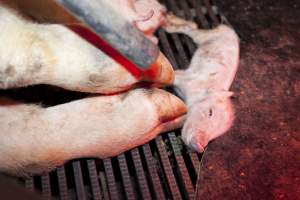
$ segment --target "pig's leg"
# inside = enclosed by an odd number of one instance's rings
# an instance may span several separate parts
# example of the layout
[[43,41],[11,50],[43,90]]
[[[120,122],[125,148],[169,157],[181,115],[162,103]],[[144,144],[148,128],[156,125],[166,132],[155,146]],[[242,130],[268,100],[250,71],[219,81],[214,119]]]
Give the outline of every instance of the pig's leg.
[[[166,17],[166,21],[163,27],[168,33],[180,33],[185,34],[191,37],[191,38],[201,49],[213,46],[214,45],[222,46],[223,48],[229,43],[233,46],[237,45],[238,46],[239,39],[234,30],[227,26],[222,24],[212,29],[200,29],[198,28],[196,23],[194,22],[183,19],[172,14],[168,14]],[[222,41],[224,43],[219,43]],[[204,45],[205,47],[202,46]]]
[[[197,24],[191,21],[188,21],[178,17],[172,14],[167,14],[166,17],[165,24],[163,25],[163,29],[167,31],[169,33],[180,33],[185,34],[189,36],[194,40],[199,33],[199,29],[197,28]],[[203,32],[205,32],[205,30],[200,30]]]
[[[68,29],[60,25],[45,25],[32,23],[23,19],[9,9],[2,7],[0,3],[0,39],[1,43],[0,48],[0,88],[4,89],[35,84],[45,84],[54,85],[68,89],[85,92],[104,93],[112,93],[126,90],[133,87],[145,77],[138,76],[134,76],[122,66]],[[163,85],[172,83],[174,76],[172,66],[161,53],[158,59],[159,64],[151,73],[151,77],[146,77],[147,81],[154,82]]]
[[166,22],[165,21],[166,17],[165,16],[167,11],[166,7],[161,4],[156,0],[137,0],[134,5],[137,15],[141,16],[145,16],[145,13],[150,14],[152,15],[146,20],[139,20],[139,19],[135,21],[135,24],[137,28],[145,33],[146,37],[147,37],[156,44],[158,43],[158,39],[153,35],[156,30],[162,25]]
[[85,157],[93,157],[104,158],[117,155],[122,152],[147,142],[152,139],[160,133],[177,128],[181,127],[183,122],[186,111],[186,107],[182,101],[168,92],[157,89],[136,89],[123,94],[108,96],[100,96],[83,99],[52,107],[47,108],[43,108],[33,105],[27,105],[1,99],[0,112],[0,138],[0,170],[5,172],[22,176],[39,173],[50,170],[70,159]]
[[163,27],[168,33],[181,33],[190,36],[197,45],[201,45],[201,43],[206,42],[210,39],[214,37],[213,30],[199,29],[198,28],[196,23],[194,22],[183,19],[172,14],[168,14],[166,17],[166,21]]

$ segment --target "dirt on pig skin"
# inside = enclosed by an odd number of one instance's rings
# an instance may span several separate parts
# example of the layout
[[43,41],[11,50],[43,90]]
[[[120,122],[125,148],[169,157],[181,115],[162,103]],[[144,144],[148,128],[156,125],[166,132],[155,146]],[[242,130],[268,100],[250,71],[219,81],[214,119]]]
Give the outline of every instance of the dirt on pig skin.
[[239,69],[231,90],[235,92],[234,100],[236,115],[235,123],[229,133],[210,143],[204,155],[198,182],[197,197],[202,200],[228,199],[251,200],[270,200],[274,199],[295,200],[300,199],[300,61],[300,2],[295,0],[287,1],[282,0],[274,1],[269,0],[261,1],[256,0],[236,1],[230,0],[224,1],[218,0],[214,2],[239,34],[241,41],[241,57]]

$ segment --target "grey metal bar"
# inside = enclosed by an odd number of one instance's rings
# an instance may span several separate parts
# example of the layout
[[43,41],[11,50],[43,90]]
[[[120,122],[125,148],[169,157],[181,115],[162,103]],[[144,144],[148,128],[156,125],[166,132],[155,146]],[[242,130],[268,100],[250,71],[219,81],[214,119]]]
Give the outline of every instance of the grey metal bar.
[[147,199],[151,199],[151,196],[148,183],[147,182],[144,171],[142,164],[141,158],[137,147],[132,150],[131,151],[131,155],[133,159],[134,165],[134,167],[136,171],[138,182],[139,183],[138,185],[141,193],[142,199],[147,200]]
[[63,6],[71,11],[82,21],[86,24],[90,26],[94,31],[123,55],[142,69],[146,69],[152,65],[156,60],[158,56],[159,52],[157,46],[145,37],[143,33],[139,31],[124,18],[120,16],[115,10],[108,5],[107,0],[58,0]]
[[[177,58],[181,57],[180,58],[182,59],[178,59],[179,68],[181,69],[188,66],[189,62],[188,56],[187,56],[186,52],[185,52],[181,42],[180,42],[178,34],[171,34],[171,37],[175,45],[175,47],[178,52],[180,56],[176,57]],[[174,1],[170,0],[166,0],[166,1],[170,7],[170,11],[171,10],[176,14],[178,15],[179,14],[178,10],[179,10],[177,6]],[[179,16],[182,17],[184,16]]]
[[147,170],[148,170],[151,182],[154,189],[154,194],[155,192],[156,199],[162,200],[166,199],[166,198],[163,191],[162,183],[158,175],[157,169],[154,158],[151,152],[151,150],[149,144],[144,144],[142,148],[143,148],[143,152],[145,156],[145,158],[147,165]]
[[110,197],[112,200],[116,200],[120,199],[116,185],[115,175],[114,174],[112,165],[111,160],[112,159],[108,158],[103,160],[105,171],[106,178],[108,185],[108,186]]
[[25,180],[25,187],[31,191],[34,191],[34,178],[32,177],[30,178]]
[[46,199],[50,199],[51,197],[51,190],[50,181],[49,174],[46,174],[41,177],[42,189],[43,198]]
[[57,173],[59,188],[59,195],[61,200],[68,200],[69,198],[67,184],[65,170],[64,166],[57,168]]
[[129,200],[133,200],[137,198],[136,197],[131,180],[129,172],[128,167],[125,156],[124,152],[117,157],[118,159],[120,169],[122,178],[123,186],[125,190],[125,194],[127,199]]
[[88,169],[90,182],[91,182],[91,186],[93,195],[93,199],[96,200],[101,200],[102,198],[102,192],[100,186],[98,177],[96,167],[95,160],[87,160]]
[[159,30],[158,31],[158,35],[161,46],[163,50],[163,52],[167,57],[170,61],[172,65],[175,70],[179,68],[176,61],[174,54],[170,45],[167,38],[166,32],[161,29]]
[[106,179],[104,171],[100,171],[99,173],[99,177],[101,185],[103,192],[104,200],[110,200],[109,193],[109,192]]
[[210,2],[208,1],[210,0],[204,0],[204,3],[207,9],[208,14],[212,21],[214,26],[216,26],[220,23],[217,17],[212,9],[212,6]]
[[165,148],[165,144],[161,136],[158,136],[155,140],[158,150],[159,155],[161,159],[163,168],[165,173],[166,174],[168,183],[173,197],[173,199],[179,200],[182,199],[179,189],[179,187],[174,174],[170,161],[168,155],[167,151]]
[[196,11],[197,16],[199,19],[201,23],[203,29],[204,28],[209,28],[209,24],[207,20],[204,15],[200,1],[194,0],[188,0],[191,1],[191,2],[194,7]]
[[[191,10],[188,5],[187,2],[188,1],[179,1],[179,5],[183,8],[185,18],[192,21],[193,20],[193,16]],[[192,55],[192,53],[196,50],[196,46],[189,40],[188,40],[186,35],[184,35],[184,39],[183,42],[187,45],[190,55]],[[179,10],[175,12],[177,13],[176,14],[180,12]]]
[[181,152],[181,148],[182,148],[178,143],[177,139],[174,132],[172,132],[168,134],[169,139],[173,150],[178,168],[179,173],[184,183],[184,187],[186,191],[189,198],[189,199],[193,199],[194,197],[194,190],[192,182],[190,177],[185,163]]
[[75,182],[77,198],[80,199],[85,200],[87,196],[86,195],[86,194],[83,181],[82,173],[81,168],[80,161],[74,161],[72,164],[74,172]]

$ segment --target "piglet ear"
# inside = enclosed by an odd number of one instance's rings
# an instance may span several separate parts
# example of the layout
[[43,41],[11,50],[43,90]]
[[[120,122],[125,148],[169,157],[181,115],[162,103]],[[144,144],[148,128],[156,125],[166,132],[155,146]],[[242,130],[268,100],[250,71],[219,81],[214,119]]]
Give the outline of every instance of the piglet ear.
[[214,93],[213,97],[219,98],[222,97],[230,97],[234,95],[234,92],[229,91],[225,90],[220,90],[222,91],[218,91]]
[[223,91],[224,95],[224,96],[229,97],[233,96],[234,94],[234,92],[228,91]]

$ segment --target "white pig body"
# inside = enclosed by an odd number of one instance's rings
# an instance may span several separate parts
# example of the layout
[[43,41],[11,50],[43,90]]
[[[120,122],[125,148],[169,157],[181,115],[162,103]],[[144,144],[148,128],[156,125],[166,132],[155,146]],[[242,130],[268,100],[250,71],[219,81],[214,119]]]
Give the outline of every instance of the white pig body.
[[221,25],[211,30],[199,30],[196,24],[184,20],[172,15],[168,15],[165,28],[167,32],[176,33],[184,33],[191,37],[198,46],[189,66],[186,70],[179,70],[175,72],[175,87],[178,92],[186,101],[188,109],[187,119],[183,126],[182,135],[183,141],[190,147],[198,152],[202,152],[209,141],[225,133],[232,125],[234,118],[234,110],[230,98],[232,94],[229,90],[236,73],[238,67],[239,53],[239,40],[236,34],[232,29],[225,25]]

